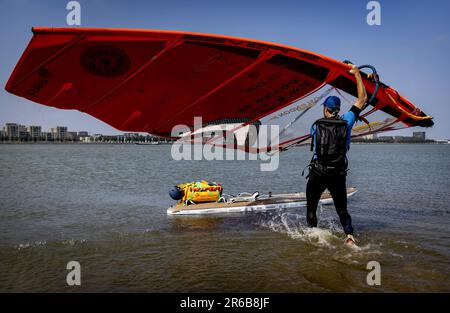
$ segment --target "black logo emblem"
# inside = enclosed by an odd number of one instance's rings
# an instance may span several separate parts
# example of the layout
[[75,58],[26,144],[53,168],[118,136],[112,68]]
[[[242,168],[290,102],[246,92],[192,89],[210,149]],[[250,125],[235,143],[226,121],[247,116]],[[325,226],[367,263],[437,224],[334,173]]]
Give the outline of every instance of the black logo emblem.
[[113,77],[120,76],[126,73],[129,69],[130,65],[130,61],[126,53],[120,49],[113,46],[106,45],[102,46],[97,46],[89,48],[82,54],[81,59],[81,65],[90,73],[98,76],[109,77]]

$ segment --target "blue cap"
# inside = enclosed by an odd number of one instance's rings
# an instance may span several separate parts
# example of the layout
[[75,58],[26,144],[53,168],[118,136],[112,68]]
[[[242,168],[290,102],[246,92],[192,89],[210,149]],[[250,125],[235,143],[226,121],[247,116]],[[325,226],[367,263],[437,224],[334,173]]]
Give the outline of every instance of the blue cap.
[[169,189],[169,193],[170,197],[174,200],[180,200],[182,198],[183,194],[179,187],[175,186]]
[[333,112],[339,111],[340,109],[340,100],[338,97],[334,96],[330,96],[326,98],[323,104],[327,109]]

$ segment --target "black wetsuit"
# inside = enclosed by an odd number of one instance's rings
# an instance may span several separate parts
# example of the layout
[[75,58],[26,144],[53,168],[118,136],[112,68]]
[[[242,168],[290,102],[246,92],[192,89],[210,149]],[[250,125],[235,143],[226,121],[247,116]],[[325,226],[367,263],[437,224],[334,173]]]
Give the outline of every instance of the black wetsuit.
[[353,234],[353,230],[351,217],[347,210],[346,178],[346,174],[328,176],[324,177],[316,173],[312,170],[309,175],[306,189],[307,201],[307,222],[310,227],[317,227],[317,218],[316,214],[318,203],[323,192],[328,189],[332,196],[336,211],[346,234]]
[[[331,193],[336,210],[345,233],[348,234],[353,234],[352,220],[350,215],[347,210],[346,172],[346,169],[337,174],[329,174],[325,175],[320,171],[315,169],[314,164],[310,170],[306,189],[307,203],[307,222],[310,227],[317,227],[317,218],[316,214],[318,203],[323,192],[327,189]],[[357,107],[353,106],[348,113],[347,113],[341,118],[346,121],[348,126],[347,139],[346,137],[347,147],[346,151],[349,149],[351,130],[360,112],[360,111]],[[313,141],[315,143],[315,135],[312,129]]]

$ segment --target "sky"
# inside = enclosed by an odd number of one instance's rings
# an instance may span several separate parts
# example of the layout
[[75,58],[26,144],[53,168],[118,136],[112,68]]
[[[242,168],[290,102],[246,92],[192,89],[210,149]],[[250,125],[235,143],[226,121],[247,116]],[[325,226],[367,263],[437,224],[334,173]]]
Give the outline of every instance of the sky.
[[[81,7],[81,27],[133,28],[190,31],[236,36],[274,42],[301,48],[323,54],[338,60],[348,59],[357,64],[372,64],[376,66],[383,82],[393,87],[428,114],[434,117],[435,127],[426,130],[428,138],[450,139],[449,76],[450,62],[448,57],[450,53],[450,0],[421,1],[381,0],[381,26],[369,26],[366,21],[368,0],[315,0],[271,1],[261,0],[221,1],[173,0],[155,1],[79,0]],[[66,0],[0,0],[0,37],[2,41],[0,52],[1,71],[0,76],[0,127],[9,121],[28,125],[42,125],[45,131],[57,125],[66,125],[73,131],[85,130],[93,133],[116,134],[120,132],[93,117],[77,111],[66,111],[43,106],[7,93],[3,88],[15,65],[32,36],[31,26],[67,27],[66,20]],[[396,132],[400,135],[408,135],[419,128]]]

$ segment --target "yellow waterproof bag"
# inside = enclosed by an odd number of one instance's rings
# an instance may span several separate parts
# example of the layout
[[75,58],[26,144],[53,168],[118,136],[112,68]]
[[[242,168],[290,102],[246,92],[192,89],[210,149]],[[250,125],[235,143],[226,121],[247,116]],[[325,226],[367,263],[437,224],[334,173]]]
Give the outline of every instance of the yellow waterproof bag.
[[198,203],[211,202],[215,202],[219,200],[222,194],[222,186],[219,184],[211,183],[204,180],[198,182],[194,182],[178,185],[178,186],[183,192],[183,198],[181,199],[182,203],[187,204]]

